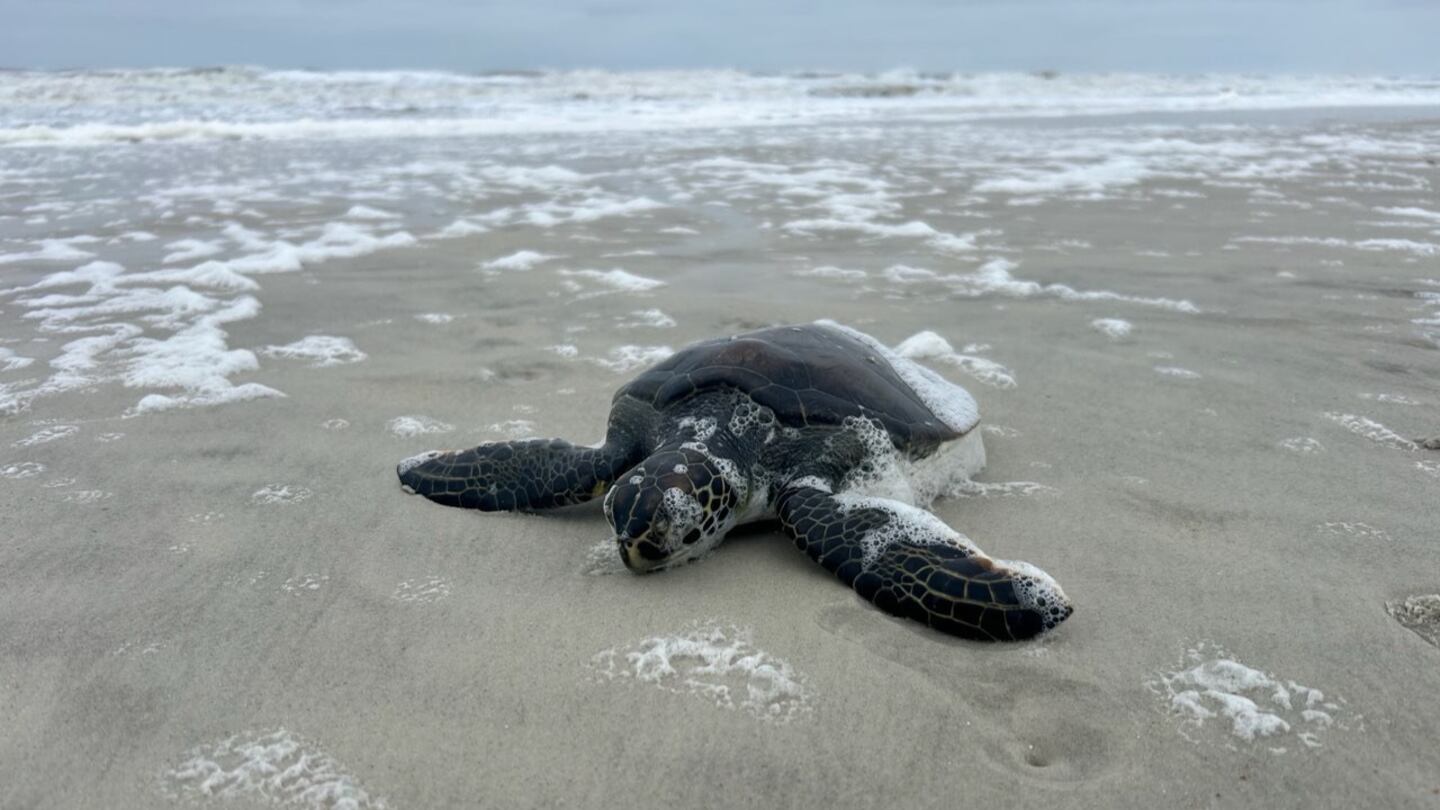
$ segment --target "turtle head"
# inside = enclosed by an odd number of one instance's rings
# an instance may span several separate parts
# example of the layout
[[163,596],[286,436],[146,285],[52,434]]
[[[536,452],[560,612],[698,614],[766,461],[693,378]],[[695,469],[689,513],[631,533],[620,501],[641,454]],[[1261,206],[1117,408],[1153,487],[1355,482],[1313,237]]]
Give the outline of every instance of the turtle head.
[[688,446],[658,451],[621,477],[611,489],[604,502],[605,513],[614,530],[621,557],[627,567],[636,572],[659,570],[694,559],[717,545],[736,520],[739,495],[714,458],[702,450]]

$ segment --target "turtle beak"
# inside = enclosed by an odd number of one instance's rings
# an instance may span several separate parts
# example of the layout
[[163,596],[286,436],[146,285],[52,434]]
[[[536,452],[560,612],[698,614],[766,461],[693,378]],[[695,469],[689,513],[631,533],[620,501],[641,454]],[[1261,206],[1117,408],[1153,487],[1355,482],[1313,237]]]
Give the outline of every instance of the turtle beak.
[[661,548],[650,540],[647,533],[638,538],[616,537],[621,557],[627,568],[636,573],[644,573],[660,567],[666,561],[667,556]]

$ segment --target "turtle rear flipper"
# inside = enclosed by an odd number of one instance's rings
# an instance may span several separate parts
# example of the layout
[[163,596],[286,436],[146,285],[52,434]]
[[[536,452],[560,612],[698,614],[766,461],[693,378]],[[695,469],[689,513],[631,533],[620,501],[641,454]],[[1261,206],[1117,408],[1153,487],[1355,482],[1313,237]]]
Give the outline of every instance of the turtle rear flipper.
[[784,528],[806,554],[884,611],[921,622],[935,629],[969,639],[1005,641],[1027,639],[1053,628],[1074,612],[1055,580],[1030,564],[991,559],[933,515],[897,501],[832,494],[817,486],[799,485],[780,493],[778,511]]
[[559,439],[535,439],[518,441],[485,443],[469,450],[433,451],[402,460],[396,470],[404,489],[445,505],[489,511],[518,511],[550,508],[581,503],[604,494],[617,475],[633,464],[632,454],[607,443],[599,448],[578,446]]

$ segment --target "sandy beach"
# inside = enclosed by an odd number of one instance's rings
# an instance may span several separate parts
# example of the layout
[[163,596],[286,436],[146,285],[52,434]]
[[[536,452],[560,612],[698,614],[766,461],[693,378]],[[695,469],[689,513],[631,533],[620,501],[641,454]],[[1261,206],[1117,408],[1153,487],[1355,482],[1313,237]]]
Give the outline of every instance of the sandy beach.
[[[0,807],[936,807],[1026,805],[1082,807],[1440,807],[1440,648],[1386,607],[1440,592],[1440,454],[1414,442],[1440,433],[1440,108],[1420,106],[928,119],[930,111],[783,126],[291,139],[258,135],[58,144],[16,141],[0,151]],[[422,450],[530,435],[600,440],[612,391],[640,369],[697,339],[826,317],[895,344],[927,330],[944,340],[920,359],[978,399],[989,463],[968,494],[936,502],[934,512],[995,555],[1037,563],[1062,583],[1077,612],[1038,643],[987,645],[956,640],[882,614],[801,555],[772,524],[743,528],[707,560],[649,577],[621,570],[597,506],[541,515],[491,515],[437,507],[398,488],[394,463]]]

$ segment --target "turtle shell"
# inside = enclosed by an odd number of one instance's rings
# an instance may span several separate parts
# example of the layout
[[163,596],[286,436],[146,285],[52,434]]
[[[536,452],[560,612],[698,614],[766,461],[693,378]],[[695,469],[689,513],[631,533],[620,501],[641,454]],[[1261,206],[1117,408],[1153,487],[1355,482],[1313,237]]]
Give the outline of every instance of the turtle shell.
[[791,427],[838,426],[848,417],[868,417],[883,424],[897,448],[922,455],[939,444],[966,434],[976,423],[974,402],[964,390],[893,352],[872,337],[838,324],[824,323],[774,327],[692,344],[646,371],[616,392],[615,400],[630,396],[663,411],[703,392],[724,388],[738,389],[759,404],[771,409],[780,423]]

